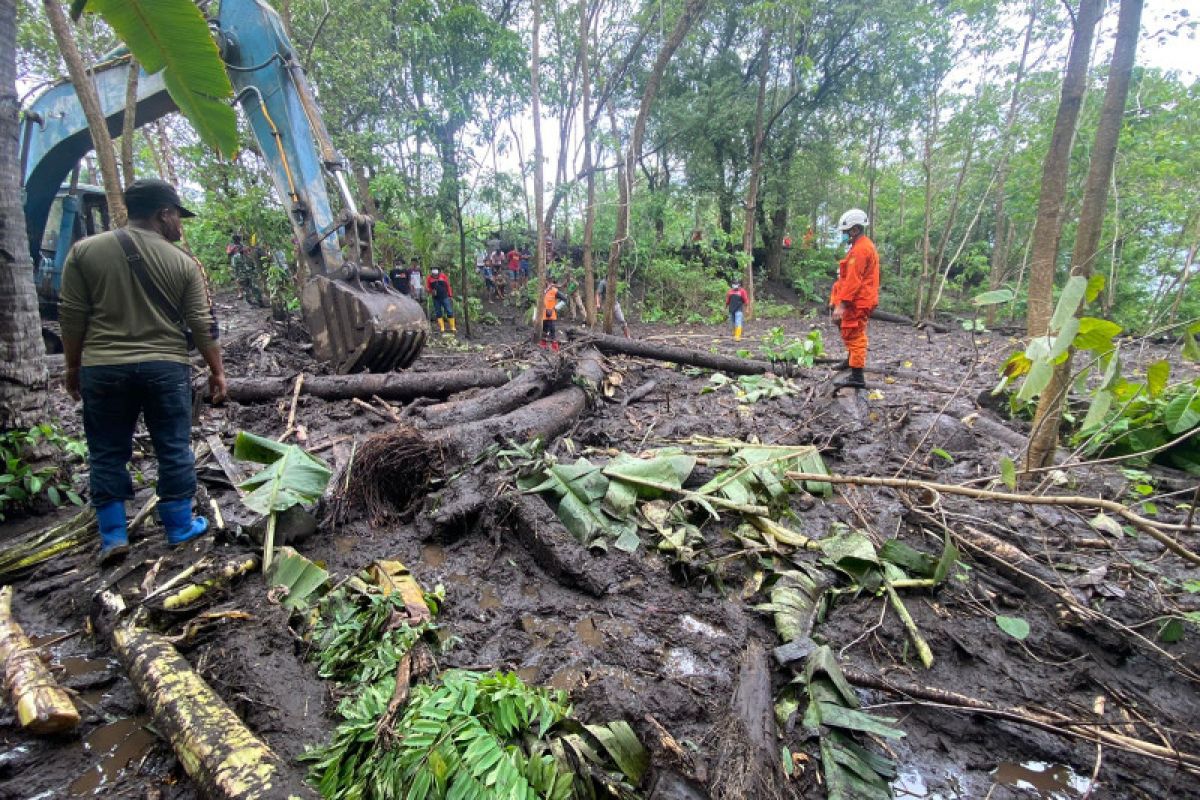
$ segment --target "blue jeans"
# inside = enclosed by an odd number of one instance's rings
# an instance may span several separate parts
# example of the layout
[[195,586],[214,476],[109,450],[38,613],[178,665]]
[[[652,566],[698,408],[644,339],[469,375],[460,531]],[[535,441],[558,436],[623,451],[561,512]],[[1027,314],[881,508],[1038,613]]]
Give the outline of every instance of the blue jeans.
[[191,408],[190,370],[189,365],[168,361],[149,361],[131,364],[82,367],[81,374],[84,426],[89,451],[91,503],[98,507],[112,501],[133,499],[133,485],[127,466],[132,455],[133,436],[139,416],[143,416],[153,444],[158,463],[157,496],[165,501],[191,498],[197,489],[194,459],[190,446]]
[[438,298],[435,296],[433,300],[434,318],[453,318],[454,316],[451,299],[448,297]]
[[732,328],[743,327],[744,312],[741,310],[730,312],[730,323]]

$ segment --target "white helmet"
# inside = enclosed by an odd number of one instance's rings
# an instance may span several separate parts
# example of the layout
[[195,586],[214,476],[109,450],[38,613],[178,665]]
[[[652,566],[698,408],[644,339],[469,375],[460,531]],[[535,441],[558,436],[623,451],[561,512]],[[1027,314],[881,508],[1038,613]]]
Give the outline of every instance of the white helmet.
[[854,226],[861,226],[865,229],[869,223],[868,215],[862,209],[852,208],[844,213],[841,217],[838,224],[838,229],[844,233]]

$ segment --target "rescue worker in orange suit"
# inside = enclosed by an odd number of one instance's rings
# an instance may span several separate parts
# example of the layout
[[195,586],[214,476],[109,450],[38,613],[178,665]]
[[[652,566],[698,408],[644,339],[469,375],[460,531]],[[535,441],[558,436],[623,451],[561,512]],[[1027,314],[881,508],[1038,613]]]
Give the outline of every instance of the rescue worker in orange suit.
[[543,314],[541,339],[538,345],[543,349],[548,348],[556,352],[561,348],[556,338],[556,324],[560,307],[565,307],[565,301],[560,298],[560,292],[557,282],[554,277],[549,277],[547,288],[543,296]]
[[859,209],[850,209],[842,215],[837,226],[850,246],[845,258],[839,261],[839,274],[831,293],[830,304],[834,321],[838,322],[848,355],[846,361],[838,366],[839,371],[850,369],[850,375],[836,382],[835,387],[865,388],[864,370],[868,345],[867,329],[869,317],[878,304],[880,269],[878,254],[873,242],[865,235],[865,229],[869,222],[867,214]]

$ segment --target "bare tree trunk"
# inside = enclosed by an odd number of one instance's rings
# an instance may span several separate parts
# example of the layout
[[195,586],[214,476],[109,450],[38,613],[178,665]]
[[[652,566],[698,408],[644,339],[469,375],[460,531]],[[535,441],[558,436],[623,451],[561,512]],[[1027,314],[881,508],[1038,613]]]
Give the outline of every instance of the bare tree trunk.
[[[1116,38],[1103,105],[1097,127],[1072,257],[1071,275],[1087,277],[1092,274],[1100,243],[1110,183],[1136,52],[1143,0],[1121,0]],[[1040,396],[1031,434],[1026,468],[1041,468],[1051,463],[1056,449],[1064,399],[1071,383],[1073,349],[1067,351],[1067,358],[1055,366],[1052,380]]]
[[623,247],[629,233],[629,210],[634,172],[640,153],[650,109],[659,87],[667,64],[707,4],[707,0],[686,0],[684,8],[671,34],[658,54],[646,81],[624,162],[624,175],[619,184],[616,230],[609,254],[607,269],[607,289],[605,295],[605,333],[612,333],[612,318],[617,292],[617,271]]
[[584,143],[583,167],[586,177],[586,202],[583,241],[583,286],[586,320],[589,328],[594,328],[596,324],[594,261],[593,247],[595,222],[595,176],[593,166],[593,142],[594,122],[590,112],[591,102],[591,76],[588,47],[591,27],[586,2],[580,2],[580,32],[582,95],[582,119]]
[[126,88],[125,103],[125,109],[120,143],[121,147],[121,165],[125,188],[136,179],[134,164],[134,152],[136,121],[136,111],[139,68],[137,61],[131,58],[129,65],[129,71]]
[[15,3],[11,0],[0,0],[0,90],[0,430],[29,426],[44,420],[47,374],[30,253],[25,224],[19,175],[18,142],[18,114],[20,107],[16,87],[16,36]]
[[97,95],[74,38],[67,18],[58,0],[42,0],[54,37],[67,65],[68,71],[86,117],[99,164],[106,195],[110,217],[114,227],[124,226],[127,218],[121,187],[121,183],[111,137]]
[[[1001,287],[1006,273],[1007,249],[1004,245],[1003,237],[1006,194],[1006,182],[1009,170],[1011,141],[1019,106],[1020,92],[1027,64],[1028,55],[1040,5],[1039,0],[1033,0],[1030,5],[1030,12],[1023,42],[1023,47],[1016,72],[1000,145],[1000,161],[997,168],[994,212],[994,243],[990,261],[988,288],[993,291]],[[986,308],[986,326],[994,326],[998,306],[993,304]]]
[[155,124],[155,127],[158,139],[158,145],[161,151],[162,157],[166,170],[165,178],[174,186],[179,186],[179,181],[173,158],[173,150],[167,132],[166,127],[162,120],[158,120]]
[[1054,280],[1063,219],[1063,209],[1071,149],[1086,88],[1088,66],[1094,33],[1104,5],[1103,0],[1080,0],[1053,133],[1044,162],[1037,214],[1032,240],[1026,327],[1027,336],[1034,337],[1046,334],[1052,313]]
[[931,279],[932,270],[930,233],[932,220],[933,171],[933,151],[939,119],[939,87],[935,86],[923,149],[922,168],[925,180],[924,191],[924,217],[922,239],[922,255],[921,270],[916,286],[914,318],[918,320],[923,319],[925,311],[924,305],[925,287]]
[[938,283],[936,276],[942,272],[945,256],[956,221],[962,194],[962,188],[974,154],[974,135],[968,139],[967,148],[952,193],[949,211],[939,241],[938,249],[928,281],[924,288],[926,294],[923,306],[924,314],[916,319],[919,323],[926,316],[932,318],[934,312],[935,296],[935,288]]
[[762,155],[764,136],[764,108],[770,53],[771,27],[764,25],[758,55],[758,85],[754,126],[752,155],[749,179],[746,192],[742,247],[745,260],[743,284],[747,291],[748,301],[745,316],[748,321],[754,319],[755,291],[753,265],[753,249],[758,193],[762,163]]
[[535,217],[537,221],[536,268],[538,280],[537,302],[534,317],[532,336],[535,342],[541,335],[541,329],[545,311],[543,298],[547,288],[547,274],[545,253],[547,222],[543,217],[544,194],[544,178],[543,149],[540,119],[541,111],[540,88],[540,62],[541,0],[533,0],[533,20],[531,58],[531,88],[532,120],[534,136],[534,183]]

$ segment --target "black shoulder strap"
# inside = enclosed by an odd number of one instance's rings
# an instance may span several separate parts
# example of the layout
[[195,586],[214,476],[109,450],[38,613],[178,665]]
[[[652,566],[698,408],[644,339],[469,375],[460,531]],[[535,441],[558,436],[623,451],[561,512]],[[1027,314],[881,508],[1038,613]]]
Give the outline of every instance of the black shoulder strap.
[[185,331],[186,327],[180,309],[167,298],[146,272],[144,261],[131,235],[124,228],[114,230],[118,241],[124,251],[129,267],[148,299],[166,313],[168,317],[176,320],[180,326],[181,331]]

